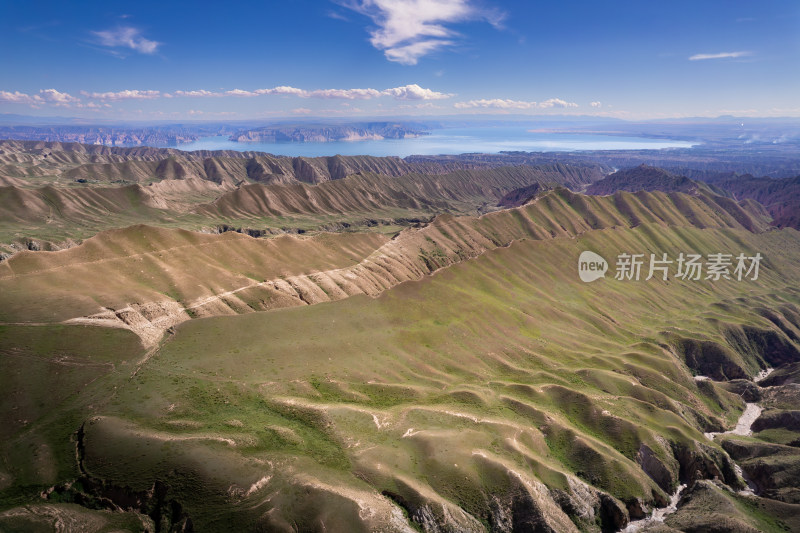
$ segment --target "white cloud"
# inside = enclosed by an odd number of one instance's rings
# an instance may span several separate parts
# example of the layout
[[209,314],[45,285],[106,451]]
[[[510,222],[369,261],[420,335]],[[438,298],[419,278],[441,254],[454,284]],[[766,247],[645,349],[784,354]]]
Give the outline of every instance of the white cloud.
[[442,40],[429,40],[417,42],[402,46],[386,49],[384,53],[387,59],[405,65],[413,65],[417,64],[419,58],[443,47],[453,45],[454,41]]
[[[85,99],[102,102],[112,102],[126,100],[140,100],[184,97],[193,98],[235,96],[240,97],[252,97],[264,95],[292,96],[309,99],[336,99],[348,101],[377,99],[383,97],[392,97],[397,100],[424,101],[451,98],[452,94],[444,93],[421,87],[416,83],[380,90],[371,88],[325,89],[307,90],[289,86],[280,86],[251,90],[234,89],[225,91],[193,90],[177,90],[170,93],[163,93],[157,90],[124,90],[113,92],[97,92],[79,91]],[[78,98],[54,89],[44,89],[33,95],[16,91],[17,92],[0,91],[0,102],[23,104],[33,106],[48,104],[59,106],[67,106],[74,104],[79,107],[100,107],[93,104],[85,104]]]
[[[272,95],[295,96],[303,98],[337,99],[354,100],[366,100],[386,96],[392,96],[399,100],[426,100],[447,98],[451,95],[434,91],[415,84],[410,84],[405,86],[387,89],[382,91],[371,88],[329,89],[306,90],[289,86],[279,86],[272,88],[257,89],[252,91],[237,89],[226,91],[225,95],[248,97],[263,95]],[[176,95],[180,92],[176,91]]]
[[213,97],[222,96],[222,94],[220,93],[204,90],[195,90],[187,91],[177,90],[172,95],[164,94],[165,97],[177,96],[182,97]]
[[288,86],[279,86],[272,88],[268,88],[258,89],[251,91],[236,89],[226,91],[224,94],[229,96],[250,97],[262,95],[290,95],[304,97],[308,96],[309,92],[305,90]]
[[102,31],[92,32],[98,39],[100,45],[112,48],[129,48],[135,51],[145,54],[152,54],[156,52],[161,43],[141,37],[139,29],[131,27],[118,27],[118,28]]
[[96,92],[90,93],[82,90],[81,93],[84,97],[100,100],[115,101],[132,99],[136,100],[145,99],[154,99],[162,96],[160,92],[156,90],[122,90],[124,91],[112,92],[106,92],[100,93]]
[[292,110],[292,113],[297,114],[308,114],[312,113],[312,110],[307,108],[299,107],[301,108],[296,108]]
[[16,91],[14,92],[0,91],[0,102],[24,104],[34,107],[38,107],[44,104],[50,104],[59,107],[67,107],[80,102],[79,98],[73,96],[68,93],[61,92],[55,89],[44,89],[33,95]]
[[388,60],[408,65],[416,64],[419,58],[440,48],[453,45],[459,34],[445,25],[470,20],[485,20],[499,28],[505,15],[498,10],[488,11],[474,6],[470,0],[346,0],[341,3],[346,7],[369,17],[378,27],[370,31],[370,43],[376,48],[383,51]]
[[697,54],[693,55],[688,58],[691,61],[714,59],[737,58],[741,57],[745,57],[753,55],[752,52],[746,51],[738,51],[734,52],[725,52],[713,54]]
[[571,108],[578,107],[578,104],[555,98],[552,98],[539,103],[532,101],[522,101],[507,99],[481,99],[455,103],[453,106],[459,109],[490,108],[499,109],[538,109],[561,108]]
[[79,98],[74,97],[67,93],[60,92],[55,89],[46,89],[44,90],[40,90],[38,95],[34,98],[40,98],[45,101],[58,107],[68,107],[72,104],[79,102]]
[[392,88],[384,90],[381,94],[392,96],[396,99],[401,100],[432,100],[445,99],[450,97],[453,95],[434,91],[430,89],[423,88],[416,84],[410,84],[400,87]]
[[594,108],[598,108],[602,107],[602,103],[598,101],[594,101],[590,103],[590,106]]
[[578,104],[573,102],[567,102],[561,99],[556,98],[552,98],[539,103],[537,107],[544,109],[556,107],[557,108],[573,108],[578,107]]
[[[255,96],[258,94],[250,91],[246,91],[238,89],[234,89],[225,92],[226,95],[233,96],[237,96],[248,97]],[[179,93],[176,91],[176,95]],[[194,91],[189,91],[192,92]]]
[[537,102],[520,101],[505,99],[480,99],[464,102],[459,102],[454,104],[454,107],[461,109],[478,108],[514,109],[530,109],[537,106]]
[[41,97],[34,95],[34,96],[16,91],[14,92],[0,91],[0,102],[23,104],[32,105],[37,105],[42,103]]
[[341,99],[350,99],[348,100],[358,99],[363,100],[375,98],[381,95],[381,92],[370,88],[365,89],[323,89],[306,92],[300,96],[307,98]]
[[278,86],[271,89],[259,89],[255,91],[255,94],[260,95],[291,95],[305,97],[309,92],[302,89],[297,88],[289,86]]

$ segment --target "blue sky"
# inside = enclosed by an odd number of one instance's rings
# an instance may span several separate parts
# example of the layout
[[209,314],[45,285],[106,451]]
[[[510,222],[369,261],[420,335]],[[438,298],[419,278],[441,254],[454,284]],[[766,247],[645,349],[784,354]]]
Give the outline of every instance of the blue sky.
[[724,115],[755,116],[800,116],[800,3],[796,0],[591,1],[385,0],[290,0],[234,3],[162,2],[3,2],[0,11],[0,113],[153,120],[214,120],[316,116],[330,117],[558,114],[600,115],[631,119]]

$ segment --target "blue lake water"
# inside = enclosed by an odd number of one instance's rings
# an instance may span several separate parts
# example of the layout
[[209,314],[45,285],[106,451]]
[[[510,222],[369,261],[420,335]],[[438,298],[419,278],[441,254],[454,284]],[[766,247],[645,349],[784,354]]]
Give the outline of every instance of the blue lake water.
[[277,155],[318,157],[316,156],[349,155],[397,156],[475,153],[497,153],[501,151],[524,151],[539,152],[593,150],[627,150],[642,149],[687,148],[695,144],[687,141],[588,134],[568,134],[532,133],[525,127],[474,127],[470,128],[449,128],[432,130],[431,134],[409,139],[321,142],[241,143],[228,140],[227,135],[202,138],[194,142],[178,145],[179,149],[186,151],[199,150],[226,150],[266,152]]

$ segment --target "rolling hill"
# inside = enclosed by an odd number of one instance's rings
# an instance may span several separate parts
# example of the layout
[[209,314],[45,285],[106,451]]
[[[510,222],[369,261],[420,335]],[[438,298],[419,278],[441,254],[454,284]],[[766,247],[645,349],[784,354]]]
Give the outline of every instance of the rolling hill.
[[[14,142],[0,144],[7,183],[0,191],[1,237],[18,247],[0,265],[0,501],[0,530],[159,531],[590,531],[788,531],[800,529],[800,439],[798,382],[800,354],[800,232],[775,226],[773,201],[795,193],[758,182],[711,186],[647,166],[616,172],[591,164],[456,165],[388,158],[278,158],[264,154],[215,154]],[[579,258],[588,250],[609,264],[604,277],[586,284],[579,277]],[[677,276],[678,257],[698,253],[706,270],[696,279]],[[626,254],[640,254],[645,263],[637,280],[617,275]],[[736,255],[760,258],[760,271],[736,279]],[[729,277],[714,278],[709,267],[715,254],[730,254]],[[646,274],[650,260],[671,257],[666,276]],[[662,521],[648,518],[658,508]]]
[[[719,354],[732,375],[745,377],[799,355],[791,338],[800,331],[796,270],[798,235],[792,230],[754,234],[740,228],[667,227],[644,223],[638,227],[589,230],[577,238],[525,239],[492,249],[416,282],[396,285],[372,299],[362,294],[329,303],[281,308],[270,312],[196,319],[182,323],[158,350],[145,356],[127,337],[100,339],[122,329],[64,325],[3,325],[3,335],[14,348],[2,357],[10,371],[20,358],[37,363],[24,372],[7,372],[10,390],[21,391],[41,364],[54,369],[37,387],[62,389],[69,396],[23,405],[31,393],[6,396],[4,412],[6,467],[2,475],[14,489],[3,497],[21,502],[44,490],[50,505],[70,513],[69,502],[93,502],[94,509],[117,505],[146,519],[160,516],[168,528],[191,526],[203,530],[282,527],[409,530],[413,524],[424,529],[507,530],[526,527],[557,531],[619,529],[654,505],[664,505],[678,484],[717,478],[712,491],[744,486],[726,452],[702,434],[732,425],[744,402],[716,383],[692,378],[707,369],[690,356],[698,350]],[[688,247],[701,251],[758,249],[770,260],[757,283],[605,281],[587,288],[569,267],[586,247],[609,257],[621,250],[660,249],[674,254]],[[745,512],[735,520],[764,531],[781,526]],[[726,489],[718,496],[738,507],[752,500]],[[778,523],[797,525],[797,511],[788,503]],[[59,328],[61,342],[41,346],[46,329]],[[761,338],[784,346],[783,354],[765,350]],[[0,523],[23,519],[19,515],[0,515]],[[687,315],[686,306],[707,310]]]
[[411,164],[397,158],[367,157],[291,158],[252,153],[185,153],[170,149],[107,147],[25,141],[0,141],[0,180],[7,184],[0,187],[0,252],[6,256],[24,249],[60,249],[105,230],[143,223],[167,227],[209,231],[222,227],[244,228],[257,233],[311,231],[332,229],[406,225],[442,212],[473,213],[494,209],[498,199],[513,189],[537,183],[550,187],[560,185],[576,189],[603,176],[604,169],[595,165],[550,165],[457,169],[457,165]]

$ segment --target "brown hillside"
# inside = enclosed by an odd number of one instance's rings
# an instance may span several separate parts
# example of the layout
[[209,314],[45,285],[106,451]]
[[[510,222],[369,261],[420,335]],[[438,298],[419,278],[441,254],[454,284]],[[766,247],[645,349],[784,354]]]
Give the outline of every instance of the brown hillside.
[[756,232],[767,227],[756,217],[751,217],[736,204],[716,203],[712,197],[701,198],[680,193],[621,193],[606,197],[588,197],[557,188],[523,207],[476,217],[441,216],[425,228],[408,228],[392,239],[376,234],[325,234],[309,239],[285,237],[271,240],[255,239],[236,233],[210,235],[140,226],[100,234],[73,249],[56,252],[23,252],[0,264],[0,288],[3,294],[3,320],[58,321],[92,315],[106,324],[132,328],[148,343],[155,342],[166,328],[189,317],[247,312],[342,299],[357,294],[377,295],[403,281],[416,280],[441,268],[479,256],[485,252],[524,239],[572,238],[592,230],[641,226],[749,229]]

